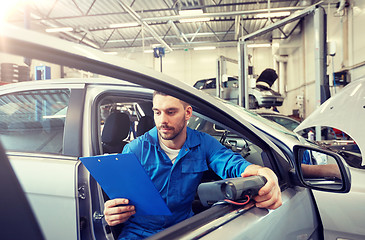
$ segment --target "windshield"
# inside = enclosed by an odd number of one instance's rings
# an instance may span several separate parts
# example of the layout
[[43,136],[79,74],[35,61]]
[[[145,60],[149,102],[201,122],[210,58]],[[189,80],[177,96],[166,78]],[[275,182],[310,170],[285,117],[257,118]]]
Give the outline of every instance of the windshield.
[[288,135],[296,139],[296,140],[300,140],[302,142],[306,140],[304,139],[298,135],[275,122],[267,119],[259,115],[240,106],[230,102],[219,99],[221,101],[229,108],[239,114],[249,115],[249,116],[262,123],[278,131]]

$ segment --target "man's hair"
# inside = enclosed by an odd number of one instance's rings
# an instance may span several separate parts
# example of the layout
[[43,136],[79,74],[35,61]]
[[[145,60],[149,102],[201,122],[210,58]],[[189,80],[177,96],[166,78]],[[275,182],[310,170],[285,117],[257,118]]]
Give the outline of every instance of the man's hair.
[[[171,96],[169,95],[159,91],[155,90],[153,94],[153,98],[157,95],[167,96]],[[184,109],[185,108],[191,105],[187,103],[186,102],[179,99],[179,100],[183,105]]]

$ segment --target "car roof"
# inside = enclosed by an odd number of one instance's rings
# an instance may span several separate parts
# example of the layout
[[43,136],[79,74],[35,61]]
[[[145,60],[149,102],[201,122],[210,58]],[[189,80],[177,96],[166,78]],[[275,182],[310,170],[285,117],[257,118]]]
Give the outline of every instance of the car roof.
[[61,84],[67,84],[65,85],[74,84],[101,84],[99,83],[112,85],[114,84],[130,86],[139,86],[139,85],[131,83],[130,82],[117,79],[103,77],[100,78],[69,78],[49,79],[45,80],[27,81],[23,82],[11,83],[4,85],[1,86],[0,90],[16,89],[25,87],[33,86]]
[[250,111],[252,111],[260,115],[277,115],[286,116],[282,114],[269,109],[265,109],[267,108],[263,109],[250,109]]

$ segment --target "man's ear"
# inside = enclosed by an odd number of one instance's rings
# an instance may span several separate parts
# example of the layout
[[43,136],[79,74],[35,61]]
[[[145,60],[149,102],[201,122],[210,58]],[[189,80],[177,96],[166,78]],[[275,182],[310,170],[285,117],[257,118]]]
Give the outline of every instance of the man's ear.
[[191,106],[190,105],[186,107],[185,110],[186,115],[185,116],[186,121],[190,119],[192,115],[192,113],[193,111]]

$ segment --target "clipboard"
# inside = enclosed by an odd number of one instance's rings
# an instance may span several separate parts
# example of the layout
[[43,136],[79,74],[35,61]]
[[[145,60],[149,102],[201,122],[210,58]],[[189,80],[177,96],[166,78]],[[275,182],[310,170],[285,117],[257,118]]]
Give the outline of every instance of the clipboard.
[[151,215],[170,215],[172,214],[148,175],[134,153],[129,153],[127,154],[118,154],[102,155],[87,157],[80,157],[81,161],[90,173],[99,184],[110,199],[119,198],[124,198],[129,199],[130,205],[134,205],[136,210],[136,216]]

